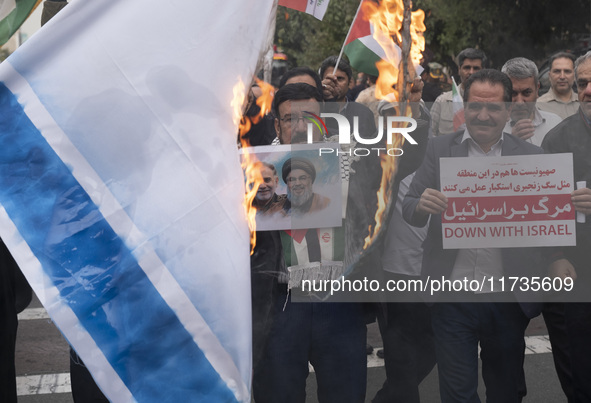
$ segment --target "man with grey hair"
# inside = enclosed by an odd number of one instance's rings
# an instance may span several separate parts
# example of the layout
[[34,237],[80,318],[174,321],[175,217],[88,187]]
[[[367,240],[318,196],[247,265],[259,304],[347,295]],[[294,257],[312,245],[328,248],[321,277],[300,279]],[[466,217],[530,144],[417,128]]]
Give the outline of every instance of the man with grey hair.
[[501,71],[509,76],[512,82],[513,87],[512,94],[512,106],[510,118],[505,127],[504,131],[538,146],[540,146],[545,135],[562,120],[557,114],[539,110],[536,106],[536,101],[538,97],[539,83],[538,70],[534,62],[528,59],[522,57],[518,57],[508,60],[503,66]]
[[[432,131],[434,136],[438,136],[455,132],[454,127],[454,121],[453,95],[452,91],[447,91],[440,95],[433,104],[430,110]],[[459,73],[461,82],[459,86],[460,93],[463,97],[464,84],[472,74],[484,68],[486,63],[486,58],[485,54],[482,50],[470,48],[466,48],[459,53],[458,58]]]
[[538,108],[558,115],[563,119],[576,113],[578,109],[579,103],[577,93],[573,91],[575,55],[565,52],[559,52],[550,57],[549,62],[550,64],[549,77],[551,87],[547,93],[541,96],[538,100]]
[[576,83],[578,91],[579,108],[577,113],[567,118],[548,133],[541,146],[548,153],[572,153],[574,169],[574,181],[580,184],[579,188],[571,193],[571,201],[576,211],[585,217],[576,223],[576,247],[553,247],[548,254],[551,275],[562,278],[571,278],[574,282],[574,289],[568,293],[569,303],[564,305],[565,323],[567,333],[572,377],[572,399],[569,395],[569,401],[578,402],[591,402],[591,384],[588,377],[591,372],[591,346],[588,341],[591,334],[591,306],[589,290],[591,286],[591,272],[588,265],[591,260],[591,191],[591,120],[591,51],[577,59],[574,65]]
[[[534,144],[540,146],[547,133],[563,120],[556,114],[538,109],[536,100],[539,87],[538,70],[535,64],[529,59],[518,57],[507,61],[501,70],[510,77],[513,87],[511,116],[506,126],[505,131]],[[556,371],[563,390],[569,399],[572,394],[568,340],[568,335],[565,327],[564,304],[559,302],[548,302],[544,304],[542,312],[550,338]]]

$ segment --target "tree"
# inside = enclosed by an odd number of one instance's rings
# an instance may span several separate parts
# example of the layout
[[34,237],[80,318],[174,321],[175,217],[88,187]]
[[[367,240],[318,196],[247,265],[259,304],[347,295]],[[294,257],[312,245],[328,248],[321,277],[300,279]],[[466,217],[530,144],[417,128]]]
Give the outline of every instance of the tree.
[[427,45],[440,60],[448,56],[454,56],[466,47],[476,47],[484,50],[491,62],[491,67],[498,68],[507,60],[514,57],[521,56],[540,62],[556,51],[569,49],[574,50],[577,45],[576,35],[590,32],[590,0],[569,0],[568,4],[550,0],[457,0],[453,2],[446,0],[416,0],[416,6],[426,11],[426,37]]
[[278,7],[275,37],[275,42],[286,54],[292,66],[308,66],[314,69],[318,68],[323,60],[330,55],[337,55],[340,51],[359,4],[359,0],[333,0],[329,6],[322,22],[310,15],[283,7]]
[[[491,62],[490,67],[499,68],[508,59],[519,56],[527,57],[540,64],[551,54],[561,50],[570,50],[578,54],[589,49],[591,21],[591,0],[570,0],[566,2],[550,0],[414,0],[414,7],[425,10],[426,46],[433,54],[433,60],[447,64],[465,47],[475,47],[484,50]],[[278,8],[275,41],[288,56],[292,65],[307,65],[315,69],[325,57],[339,53],[358,6],[360,0],[332,0],[322,22],[309,15],[282,7]],[[587,45],[578,39],[582,36],[586,37]]]

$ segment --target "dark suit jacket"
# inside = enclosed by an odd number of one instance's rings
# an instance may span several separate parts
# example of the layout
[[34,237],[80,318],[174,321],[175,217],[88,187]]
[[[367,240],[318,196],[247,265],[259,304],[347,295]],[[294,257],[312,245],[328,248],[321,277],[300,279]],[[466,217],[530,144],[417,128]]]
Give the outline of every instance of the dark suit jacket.
[[[409,224],[419,227],[426,225],[428,217],[415,214],[415,209],[424,190],[430,188],[441,191],[439,159],[443,157],[468,157],[468,142],[461,142],[463,131],[434,138],[429,141],[425,157],[414,178],[409,191],[403,202],[403,217]],[[441,215],[432,215],[427,237],[423,245],[422,276],[434,278],[450,277],[458,253],[457,249],[443,249],[442,242],[442,230]],[[543,275],[539,273],[543,267],[539,248],[503,248],[502,253],[503,267],[505,276],[522,276]],[[507,156],[516,155],[542,154],[543,150],[538,147],[505,133],[502,148],[501,154]],[[529,317],[537,316],[541,308],[541,304],[521,304],[525,314]],[[515,296],[520,303],[531,298],[520,294]]]

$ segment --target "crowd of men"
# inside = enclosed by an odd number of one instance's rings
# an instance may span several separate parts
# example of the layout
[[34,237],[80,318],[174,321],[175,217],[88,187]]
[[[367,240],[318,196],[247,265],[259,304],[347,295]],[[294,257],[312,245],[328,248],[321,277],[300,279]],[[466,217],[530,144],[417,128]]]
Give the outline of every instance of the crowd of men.
[[[254,340],[256,345],[253,395],[256,402],[305,402],[309,362],[316,372],[319,402],[364,402],[366,390],[366,324],[377,319],[384,344],[386,380],[372,402],[419,402],[419,385],[437,363],[441,402],[477,402],[479,356],[488,402],[520,402],[527,393],[524,370],[525,332],[530,320],[542,313],[550,336],[557,375],[568,402],[591,402],[589,338],[591,334],[591,303],[585,302],[591,275],[587,274],[591,251],[591,226],[589,218],[576,224],[576,247],[544,247],[443,249],[441,215],[448,208],[448,200],[440,185],[440,159],[450,157],[478,158],[555,153],[573,153],[575,181],[591,181],[591,51],[575,60],[573,54],[560,52],[550,58],[550,91],[539,98],[539,70],[534,62],[520,56],[507,61],[500,70],[490,69],[484,51],[466,48],[458,56],[460,91],[464,105],[464,124],[455,128],[452,90],[440,94],[432,105],[421,101],[424,83],[416,79],[412,86],[413,116],[419,124],[414,134],[419,143],[415,148],[405,145],[399,164],[388,225],[371,261],[383,279],[417,279],[436,275],[451,279],[481,279],[484,274],[492,277],[537,275],[575,279],[574,302],[565,302],[560,296],[548,301],[525,301],[516,293],[501,294],[492,288],[476,294],[465,288],[453,300],[434,298],[428,301],[383,301],[379,303],[294,301],[290,278],[296,269],[327,260],[342,261],[345,253],[338,243],[355,244],[346,222],[366,200],[358,201],[352,191],[368,178],[360,174],[363,163],[347,154],[340,155],[345,204],[342,227],[267,232],[267,239],[258,244],[252,259]],[[356,89],[358,103],[347,98],[348,89],[354,87],[352,68],[343,60],[335,69],[336,57],[329,57],[320,68],[320,77],[310,68],[299,67],[287,72],[275,97],[273,108],[277,138],[273,144],[306,143],[308,126],[298,104],[314,104],[313,110],[342,114],[353,126],[354,116],[365,123],[358,126],[361,138],[375,138],[377,117],[399,114],[396,103],[375,99],[375,87]],[[571,193],[572,207],[583,216],[591,214],[591,189],[583,187]],[[338,131],[327,118],[328,133],[321,139],[315,127],[315,142],[329,141]],[[270,256],[280,264],[275,268],[264,263]],[[276,172],[270,182],[277,183],[281,178]],[[366,189],[378,189],[375,182]]]
[[[550,91],[538,98],[539,74],[535,62],[521,57],[508,60],[500,70],[490,69],[484,51],[466,48],[458,56],[460,91],[464,104],[464,124],[454,128],[453,91],[442,92],[431,105],[422,101],[425,83],[417,77],[409,91],[412,115],[418,126],[412,134],[418,145],[404,144],[392,190],[392,200],[388,223],[379,242],[367,259],[380,279],[416,279],[437,275],[452,279],[480,279],[484,274],[494,277],[542,272],[544,276],[574,279],[573,303],[558,299],[541,303],[524,301],[517,294],[500,296],[492,289],[459,300],[385,301],[372,303],[324,301],[313,297],[306,301],[293,300],[294,272],[298,281],[319,278],[322,264],[341,265],[359,233],[347,230],[349,217],[367,214],[381,180],[380,160],[340,154],[340,170],[343,187],[343,226],[258,232],[258,241],[251,259],[253,320],[253,396],[256,403],[305,402],[309,363],[315,368],[319,402],[365,402],[367,371],[367,324],[377,320],[384,344],[386,380],[373,402],[420,402],[419,383],[438,365],[441,402],[480,402],[477,392],[479,356],[488,402],[520,402],[527,393],[524,371],[525,330],[531,318],[543,314],[550,336],[557,375],[568,402],[591,402],[591,302],[584,302],[591,283],[591,188],[591,56],[591,51],[577,59],[569,53],[558,53],[550,59]],[[573,208],[587,218],[576,223],[576,247],[443,249],[441,216],[449,204],[440,182],[440,159],[451,157],[479,158],[567,152],[573,155],[574,181],[588,183],[570,194]],[[310,128],[304,114],[333,113],[344,117],[363,139],[375,139],[378,118],[400,114],[398,103],[375,99],[375,87],[356,88],[358,103],[350,99],[354,73],[348,63],[331,55],[323,62],[318,71],[299,66],[284,74],[273,100],[272,113],[248,134],[253,145],[284,145],[308,142]],[[262,213],[322,210],[329,201],[315,191],[314,184],[318,168],[309,160],[293,156],[279,171],[269,163],[258,164],[263,178],[253,205]],[[16,316],[14,273],[3,270],[2,315],[12,319],[3,345],[15,346]],[[3,350],[1,401],[14,402],[14,347]],[[327,134],[312,124],[312,140],[318,144],[338,135],[337,119],[327,119]],[[275,193],[280,180],[288,187],[286,196]],[[475,294],[466,288],[457,294]],[[74,352],[73,363],[82,366]]]

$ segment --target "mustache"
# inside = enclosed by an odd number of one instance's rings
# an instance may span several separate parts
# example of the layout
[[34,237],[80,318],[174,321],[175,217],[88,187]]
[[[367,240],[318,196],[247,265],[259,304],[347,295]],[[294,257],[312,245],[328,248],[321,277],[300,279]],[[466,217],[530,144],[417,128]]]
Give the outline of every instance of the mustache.
[[494,127],[495,125],[493,122],[489,121],[482,121],[477,119],[473,119],[470,123],[474,126],[490,127]]
[[292,136],[292,143],[305,143],[307,140],[307,131],[305,132],[295,132]]
[[511,113],[511,115],[517,114],[520,113],[526,113],[528,114],[533,111],[532,110],[526,106],[513,106]]

